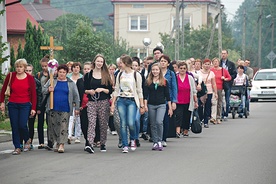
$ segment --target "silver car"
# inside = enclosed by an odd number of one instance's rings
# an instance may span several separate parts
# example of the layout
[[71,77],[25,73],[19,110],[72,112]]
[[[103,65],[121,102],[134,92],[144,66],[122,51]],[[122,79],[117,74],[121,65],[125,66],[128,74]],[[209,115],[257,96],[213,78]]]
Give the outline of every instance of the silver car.
[[250,90],[250,95],[251,101],[257,101],[260,99],[276,99],[276,69],[262,69],[258,71],[257,71],[253,78],[251,92]]

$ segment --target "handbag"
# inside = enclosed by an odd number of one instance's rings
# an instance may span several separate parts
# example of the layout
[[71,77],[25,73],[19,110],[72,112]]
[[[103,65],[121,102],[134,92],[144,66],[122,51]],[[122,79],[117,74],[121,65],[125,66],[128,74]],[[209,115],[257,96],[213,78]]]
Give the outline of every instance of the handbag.
[[[226,91],[230,88],[229,85],[230,83],[226,81],[223,80],[223,87],[224,91]],[[222,70],[222,76],[224,76],[223,71],[223,67]]]
[[207,95],[207,88],[204,82],[202,80],[201,86],[201,90],[197,92],[197,97],[199,98],[205,95],[206,93]]
[[193,116],[191,127],[191,131],[196,134],[198,134],[202,132],[202,127],[201,122],[198,116],[197,116],[194,112],[192,116]]
[[10,72],[10,76],[8,84],[6,89],[5,94],[6,97],[10,97],[10,85],[12,74],[12,72]]
[[202,93],[203,95],[199,97],[200,100],[203,106],[206,102],[207,98],[207,91],[208,93],[207,88],[205,84],[206,83],[207,83],[208,78],[210,74],[210,70],[206,78],[205,82],[204,84],[202,80],[202,82],[204,85],[204,86],[201,91],[205,91],[204,92],[204,95],[203,92]]

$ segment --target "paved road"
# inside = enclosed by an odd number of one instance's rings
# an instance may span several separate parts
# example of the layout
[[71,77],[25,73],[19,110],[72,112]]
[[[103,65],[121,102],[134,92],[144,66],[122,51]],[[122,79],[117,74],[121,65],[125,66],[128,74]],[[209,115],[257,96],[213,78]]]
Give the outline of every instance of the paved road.
[[203,133],[199,135],[192,134],[187,138],[173,139],[169,139],[168,146],[163,152],[151,151],[151,144],[141,140],[142,146],[134,152],[124,154],[116,147],[117,143],[117,137],[109,135],[107,146],[108,151],[105,153],[101,153],[97,149],[95,154],[89,154],[83,151],[83,144],[78,144],[66,145],[65,149],[66,153],[60,154],[44,150],[36,150],[13,157],[11,154],[3,154],[3,148],[13,149],[11,142],[0,144],[0,176],[0,184],[14,184],[18,183],[31,184],[48,184],[52,183],[69,184],[106,183],[123,184],[127,183],[140,184],[177,184],[181,183],[186,184],[276,184],[276,120],[276,102],[260,102],[251,104],[251,116],[247,119],[241,119],[229,120],[220,125],[211,125],[209,129],[204,129]]

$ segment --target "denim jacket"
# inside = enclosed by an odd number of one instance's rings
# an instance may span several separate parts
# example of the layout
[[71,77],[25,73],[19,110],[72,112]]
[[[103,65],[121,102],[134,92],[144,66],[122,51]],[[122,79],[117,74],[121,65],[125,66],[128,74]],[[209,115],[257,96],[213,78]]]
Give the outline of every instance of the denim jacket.
[[174,72],[169,69],[167,69],[167,71],[164,77],[165,77],[168,83],[170,96],[172,104],[173,102],[176,103],[177,101],[177,90],[178,92],[177,85],[176,76]]

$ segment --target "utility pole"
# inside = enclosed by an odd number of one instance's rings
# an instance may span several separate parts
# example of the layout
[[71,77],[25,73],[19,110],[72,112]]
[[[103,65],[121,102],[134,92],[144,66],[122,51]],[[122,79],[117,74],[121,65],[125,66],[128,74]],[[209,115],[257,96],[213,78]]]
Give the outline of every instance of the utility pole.
[[262,39],[261,41],[262,29],[262,6],[260,3],[259,8],[260,8],[259,13],[259,20],[258,18],[259,24],[259,38],[258,42],[259,40],[258,47],[258,67],[260,70],[261,66],[261,47],[262,41],[261,43]]
[[180,26],[179,24],[180,22],[179,18],[180,14],[180,10],[179,12],[180,5],[179,0],[176,0],[176,12],[175,23],[176,27],[175,38],[175,60],[179,60],[179,34]]
[[222,13],[220,0],[217,0],[217,6],[219,9],[218,25],[218,55],[219,57],[222,51]]
[[[271,27],[272,25],[271,29],[272,27],[271,40],[271,50],[273,53],[274,47],[274,18],[272,14],[271,21],[272,19]],[[271,59],[271,68],[273,68],[273,62]]]
[[212,45],[215,31],[216,27],[216,24],[218,20],[219,12],[214,19],[213,24],[213,25],[210,38],[209,41],[207,49],[206,57],[204,58],[209,58],[210,52]]
[[185,8],[184,4],[184,0],[182,0],[181,9],[182,7],[182,37],[181,44],[182,50],[184,48],[184,44],[185,32],[184,17],[184,8]]
[[242,47],[242,57],[245,61],[245,48],[246,42],[245,44],[246,40],[245,42],[246,38],[246,9],[244,9],[243,16],[243,32]]

